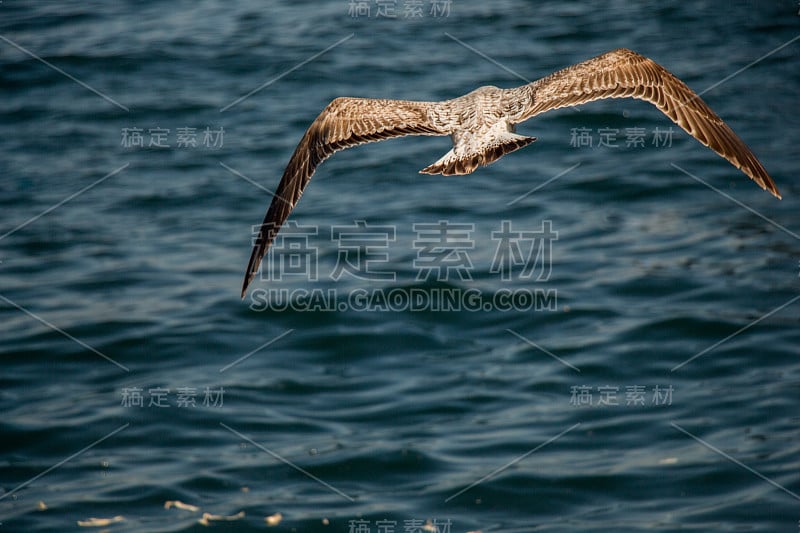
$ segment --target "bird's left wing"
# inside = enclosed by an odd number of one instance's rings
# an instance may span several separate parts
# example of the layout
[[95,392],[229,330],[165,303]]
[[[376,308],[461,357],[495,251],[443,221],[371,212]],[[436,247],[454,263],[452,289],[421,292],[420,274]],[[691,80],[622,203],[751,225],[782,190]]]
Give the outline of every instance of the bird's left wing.
[[284,172],[268,209],[252,251],[243,282],[242,298],[256,273],[263,258],[276,235],[303,193],[318,165],[337,151],[361,144],[407,135],[447,135],[451,133],[437,125],[434,112],[436,104],[432,102],[351,98],[344,97],[335,99],[324,109],[307,130],[295,150]]

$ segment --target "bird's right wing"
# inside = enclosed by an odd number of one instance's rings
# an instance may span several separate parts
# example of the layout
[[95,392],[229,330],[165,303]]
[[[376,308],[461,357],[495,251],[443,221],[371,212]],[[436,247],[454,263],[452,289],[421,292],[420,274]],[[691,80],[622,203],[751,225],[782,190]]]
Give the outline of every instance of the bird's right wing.
[[512,122],[519,123],[539,114],[554,109],[581,104],[600,99],[629,97],[644,100],[654,105],[685,131],[734,165],[763,188],[780,198],[777,187],[760,162],[745,144],[702,99],[683,82],[654,61],[628,49],[617,49],[563,69],[530,84],[509,90],[509,102],[518,102]]
[[405,135],[446,135],[450,133],[437,126],[433,113],[436,104],[427,102],[354,98],[336,98],[320,114],[308,128],[295,150],[286,168],[268,209],[253,248],[243,282],[242,298],[256,273],[263,258],[276,235],[295,206],[319,164],[336,152],[357,145]]

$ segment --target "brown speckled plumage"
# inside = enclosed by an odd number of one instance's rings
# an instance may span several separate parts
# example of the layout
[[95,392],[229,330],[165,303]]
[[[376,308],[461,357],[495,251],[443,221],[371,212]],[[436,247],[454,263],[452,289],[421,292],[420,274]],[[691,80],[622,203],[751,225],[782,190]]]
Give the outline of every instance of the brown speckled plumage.
[[267,212],[249,261],[242,289],[244,295],[272,241],[296,204],[319,164],[335,152],[357,145],[405,135],[451,135],[454,147],[436,162],[420,171],[427,174],[467,174],[533,142],[535,138],[514,134],[515,125],[550,110],[607,98],[636,98],[650,102],[688,133],[731,163],[763,188],[780,198],[775,184],[757,158],[737,135],[684,83],[652,60],[626,49],[617,49],[561,70],[532,83],[515,88],[482,87],[463,96],[442,102],[429,102],[352,98],[336,98],[324,109],[307,130],[291,157]]

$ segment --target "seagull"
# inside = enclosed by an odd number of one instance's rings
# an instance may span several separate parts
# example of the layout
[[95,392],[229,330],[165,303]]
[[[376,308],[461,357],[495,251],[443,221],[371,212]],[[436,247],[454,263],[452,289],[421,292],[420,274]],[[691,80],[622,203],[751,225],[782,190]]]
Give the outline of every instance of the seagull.
[[335,152],[358,145],[406,135],[450,136],[454,146],[437,161],[418,172],[426,174],[459,175],[467,174],[533,142],[537,138],[517,134],[514,126],[547,111],[608,98],[635,98],[651,103],[689,134],[727,160],[761,187],[781,199],[778,189],[760,162],[746,145],[700,97],[679,79],[654,61],[631,50],[620,48],[565,68],[529,84],[509,89],[485,86],[454,99],[436,102],[340,97],[333,100],[310,125],[292,155],[275,192],[255,242],[245,275],[242,290],[242,299],[274,238],[295,206],[318,166]]

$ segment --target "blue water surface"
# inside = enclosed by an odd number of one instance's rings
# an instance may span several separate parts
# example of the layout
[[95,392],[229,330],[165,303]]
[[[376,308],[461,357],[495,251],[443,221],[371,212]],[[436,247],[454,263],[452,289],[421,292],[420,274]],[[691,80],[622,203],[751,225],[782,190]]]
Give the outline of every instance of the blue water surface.
[[[91,518],[108,518],[107,531],[488,532],[560,531],[797,531],[800,514],[800,218],[797,153],[800,113],[800,19],[796,2],[530,2],[519,0],[140,2],[0,2],[0,531],[76,531]],[[238,296],[253,237],[293,149],[315,116],[337,95],[441,101],[485,85],[513,87],[619,46],[631,48],[660,62],[691,86],[752,148],[777,183],[784,200],[775,199],[643,101],[605,101],[550,112],[518,127],[538,142],[468,176],[418,175],[451,147],[448,138],[406,137],[347,150],[321,166],[244,300]],[[199,509],[164,508],[175,499]]]

